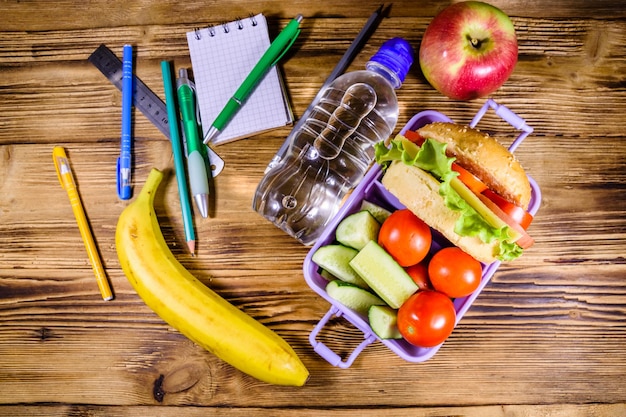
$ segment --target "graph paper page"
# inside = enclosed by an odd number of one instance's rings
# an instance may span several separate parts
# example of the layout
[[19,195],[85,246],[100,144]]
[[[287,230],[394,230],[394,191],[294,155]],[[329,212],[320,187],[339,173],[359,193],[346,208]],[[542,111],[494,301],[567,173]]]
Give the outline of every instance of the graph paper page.
[[[228,101],[236,91],[270,45],[269,33],[266,18],[261,13],[251,17],[188,32],[187,38],[204,134]],[[257,133],[280,127],[292,123],[293,117],[277,67],[272,67],[241,108],[234,116],[219,135],[211,142],[215,145],[251,136]]]

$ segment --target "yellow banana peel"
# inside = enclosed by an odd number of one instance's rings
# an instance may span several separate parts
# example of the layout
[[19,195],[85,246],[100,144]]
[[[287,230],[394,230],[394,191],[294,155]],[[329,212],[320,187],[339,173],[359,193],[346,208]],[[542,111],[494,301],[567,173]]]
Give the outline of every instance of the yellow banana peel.
[[172,254],[163,237],[154,208],[154,196],[164,175],[158,169],[152,169],[145,184],[136,199],[124,209],[119,218],[116,231],[116,249],[122,269],[137,293],[149,307],[170,325],[194,342],[241,371],[267,383],[292,386],[303,386],[310,374],[291,346],[277,334],[224,299],[193,276]]

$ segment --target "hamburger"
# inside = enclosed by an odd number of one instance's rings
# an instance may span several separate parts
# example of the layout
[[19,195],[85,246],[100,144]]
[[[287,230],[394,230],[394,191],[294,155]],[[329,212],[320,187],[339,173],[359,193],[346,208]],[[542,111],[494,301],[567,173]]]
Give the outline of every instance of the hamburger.
[[535,242],[525,230],[532,220],[532,215],[527,211],[531,198],[531,188],[527,175],[516,157],[491,136],[476,129],[449,122],[435,122],[397,136],[387,144],[379,143],[376,147],[376,160],[384,169],[382,185],[403,204],[432,228],[474,258],[486,264],[496,261],[510,261],[518,257]]

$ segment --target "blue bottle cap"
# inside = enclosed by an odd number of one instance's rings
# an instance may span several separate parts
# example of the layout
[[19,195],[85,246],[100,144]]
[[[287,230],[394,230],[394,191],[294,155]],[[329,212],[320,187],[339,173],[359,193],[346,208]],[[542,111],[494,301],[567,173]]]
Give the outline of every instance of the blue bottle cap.
[[[373,65],[386,67],[391,73],[395,77],[399,80],[399,84],[403,82],[414,60],[414,52],[409,42],[401,38],[392,38],[384,43],[365,66]],[[397,85],[397,89],[400,85]]]

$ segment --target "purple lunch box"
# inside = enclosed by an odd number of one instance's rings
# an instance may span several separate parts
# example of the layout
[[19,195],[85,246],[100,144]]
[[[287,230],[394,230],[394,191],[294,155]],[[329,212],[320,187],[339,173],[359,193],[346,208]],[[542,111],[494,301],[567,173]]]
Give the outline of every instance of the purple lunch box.
[[[330,303],[331,307],[310,334],[309,339],[316,352],[333,366],[344,368],[350,367],[358,355],[370,344],[378,340],[399,356],[409,362],[422,362],[432,357],[442,345],[430,348],[423,348],[415,346],[402,339],[379,339],[371,329],[366,317],[343,305],[329,296],[325,290],[328,281],[320,275],[320,268],[312,260],[312,256],[319,247],[334,243],[336,227],[345,217],[360,210],[362,200],[366,200],[393,211],[405,207],[384,188],[380,181],[383,174],[379,165],[375,164],[369,171],[334,217],[306,256],[303,266],[303,270],[306,282],[312,289]],[[318,340],[319,333],[333,317],[342,317],[363,333],[363,340],[345,359]],[[525,121],[506,107],[489,99],[472,120],[469,127],[475,127],[480,120],[489,109],[493,109],[497,115],[521,132],[508,149],[513,152],[533,129],[527,125]],[[468,296],[455,299],[454,304],[456,312],[456,326],[477,297],[499,267],[501,262],[497,261],[483,266],[482,280],[477,290]],[[415,130],[432,122],[452,122],[450,118],[438,112],[429,110],[421,112],[414,116],[400,132],[402,134],[409,130]],[[541,203],[541,192],[536,182],[529,176],[532,193],[528,210],[534,217]],[[451,244],[447,240],[434,232],[431,253]]]

